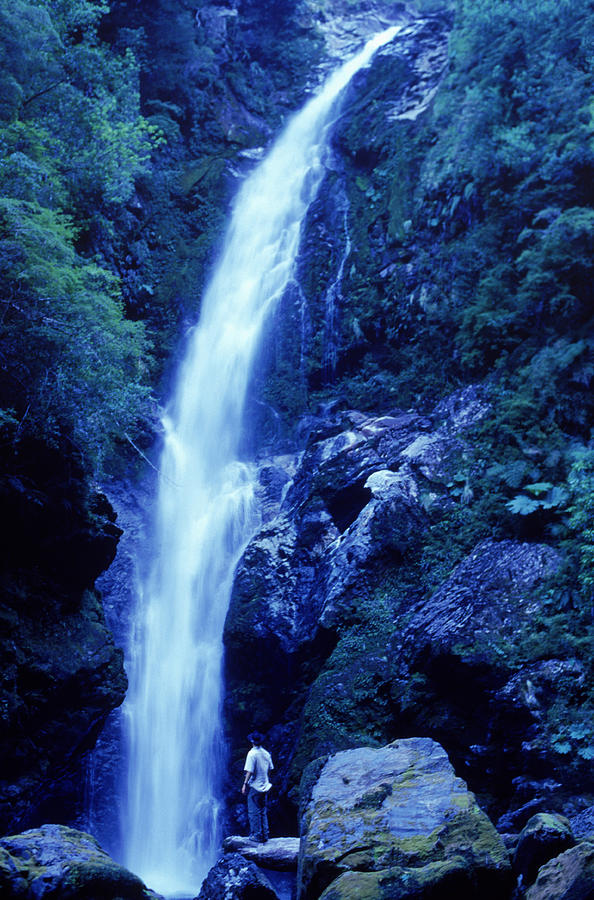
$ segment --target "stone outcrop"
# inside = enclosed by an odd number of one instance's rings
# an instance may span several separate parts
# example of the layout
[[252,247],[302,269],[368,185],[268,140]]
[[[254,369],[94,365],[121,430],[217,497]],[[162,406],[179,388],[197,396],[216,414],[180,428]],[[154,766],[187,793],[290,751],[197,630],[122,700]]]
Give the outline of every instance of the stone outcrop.
[[92,836],[68,827],[56,825],[45,825],[40,828],[0,839],[0,892],[3,900],[42,900],[58,897],[62,900],[86,900],[99,897],[103,900],[158,900],[158,896],[148,889],[136,875],[114,862],[102,849]]
[[[394,733],[389,698],[394,663],[386,653],[389,637],[400,613],[410,619],[413,595],[387,595],[385,589],[386,573],[396,570],[404,557],[416,551],[429,524],[428,505],[453,503],[443,485],[451,478],[452,457],[465,451],[465,429],[479,421],[489,409],[488,397],[477,388],[468,388],[438,406],[431,417],[400,410],[374,417],[355,411],[324,412],[324,418],[308,420],[310,434],[304,454],[268,459],[260,472],[265,522],[246,550],[237,571],[225,632],[229,722],[235,736],[231,744],[239,747],[253,725],[266,731],[281,721],[276,754],[281,781],[285,781],[295,758],[297,778],[311,758],[364,741],[365,721],[374,720],[380,741]],[[365,603],[377,634],[353,642],[344,664],[353,668],[350,676],[341,668],[335,677],[324,673],[306,698],[306,694],[346,627],[365,621]],[[337,716],[318,711],[335,697],[344,736],[327,727]],[[307,703],[300,736],[292,724]]]
[[[450,453],[463,448],[462,428],[453,414],[443,422],[444,412],[440,406],[436,428],[432,428],[432,419],[406,411],[372,418],[352,410],[338,415],[335,421],[316,428],[314,421],[306,450],[300,458],[289,487],[280,496],[275,517],[271,500],[266,501],[267,520],[246,550],[237,572],[225,635],[229,679],[237,706],[238,691],[250,696],[254,708],[278,716],[291,700],[292,672],[301,659],[315,655],[316,642],[328,640],[353,598],[377,583],[379,565],[392,563],[417,544],[428,522],[421,490],[425,467],[443,466],[444,445]],[[483,416],[488,406],[484,397],[467,392],[462,403],[469,418]],[[428,433],[434,443],[419,458],[410,450]],[[262,695],[260,686],[271,682],[275,682],[274,697]],[[295,468],[294,458],[284,458],[275,468]],[[249,729],[253,713],[250,709],[241,727]],[[264,468],[269,483],[271,466]],[[260,649],[252,654],[248,644]],[[287,657],[294,661],[288,668]]]
[[477,545],[471,555],[464,560],[415,614],[404,639],[418,658],[427,652],[427,645],[434,645],[434,654],[453,652],[463,655],[461,644],[468,642],[467,656],[486,656],[493,635],[498,634],[503,639],[510,639],[517,631],[519,624],[529,622],[539,607],[533,593],[535,586],[555,571],[559,564],[559,553],[545,545],[523,543],[509,540],[499,541],[486,540]]
[[[567,778],[563,753],[558,752],[559,703],[578,706],[588,678],[585,660],[565,644],[557,655],[542,638],[542,589],[563,562],[559,552],[546,543],[507,538],[483,537],[452,567],[446,559],[425,556],[434,523],[472,502],[472,473],[464,470],[470,431],[490,414],[487,391],[471,386],[444,399],[429,414],[395,410],[376,417],[352,410],[326,409],[305,423],[310,432],[303,455],[269,458],[262,470],[265,521],[239,563],[225,633],[228,695],[227,714],[232,746],[240,748],[253,725],[267,733],[277,767],[277,788],[270,812],[288,829],[295,828],[294,808],[300,774],[314,759],[365,743],[380,747],[398,734],[424,734],[440,742],[505,834],[517,835],[533,814],[580,809],[589,801],[579,799],[580,781]],[[419,567],[437,566],[422,576],[435,587],[424,593]],[[239,771],[241,750],[233,764]]]
[[499,836],[461,779],[457,778],[443,749],[430,739],[399,740],[381,749],[359,748],[336,754],[326,762],[313,789],[305,811],[300,858],[298,895],[300,899],[363,897],[373,900],[388,898],[447,897],[472,898],[479,896],[496,899],[505,895],[511,884],[511,871],[507,853]]
[[292,871],[297,869],[300,841],[299,837],[285,837],[271,838],[264,843],[256,843],[248,838],[239,836],[230,836],[223,841],[223,849],[228,853],[232,852],[241,854],[244,858],[266,868],[281,871]]
[[259,870],[258,866],[239,853],[230,853],[219,860],[215,866],[210,870],[203,884],[196,900],[219,900],[223,897],[227,900],[278,900],[278,896],[267,877]]
[[122,654],[116,647],[105,623],[100,594],[93,588],[96,577],[113,561],[120,532],[112,509],[103,495],[89,491],[82,468],[71,448],[52,448],[30,441],[3,459],[4,473],[0,479],[0,492],[7,527],[0,550],[2,593],[0,615],[0,834],[49,820],[75,821],[81,796],[79,764],[82,756],[93,744],[109,711],[123,701],[126,685]]
[[[555,572],[561,561],[558,553],[547,545],[508,540],[498,541],[486,540],[477,545],[433,594],[418,604],[410,615],[401,635],[395,637],[394,650],[402,676],[408,685],[399,703],[415,705],[414,727],[447,742],[448,750],[474,786],[485,782],[486,772],[493,781],[492,793],[509,798],[515,794],[516,819],[501,822],[502,831],[520,829],[534,813],[555,808],[552,797],[562,786],[560,766],[549,740],[548,708],[559,696],[578,698],[586,678],[583,664],[576,659],[539,659],[538,646],[521,654],[522,640],[529,641],[540,610],[539,586]],[[548,753],[548,766],[543,766],[543,754]]]

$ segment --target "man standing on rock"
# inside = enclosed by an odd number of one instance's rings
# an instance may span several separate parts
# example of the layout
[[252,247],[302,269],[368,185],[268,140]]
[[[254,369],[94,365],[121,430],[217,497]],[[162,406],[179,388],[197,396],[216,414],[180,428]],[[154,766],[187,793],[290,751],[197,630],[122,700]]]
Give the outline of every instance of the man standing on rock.
[[252,745],[247,755],[244,767],[245,778],[242,788],[242,794],[245,794],[249,784],[248,801],[248,814],[250,826],[250,838],[258,842],[267,842],[269,835],[267,808],[267,796],[271,786],[268,775],[273,766],[271,755],[262,745],[264,738],[259,732],[254,732],[247,736]]

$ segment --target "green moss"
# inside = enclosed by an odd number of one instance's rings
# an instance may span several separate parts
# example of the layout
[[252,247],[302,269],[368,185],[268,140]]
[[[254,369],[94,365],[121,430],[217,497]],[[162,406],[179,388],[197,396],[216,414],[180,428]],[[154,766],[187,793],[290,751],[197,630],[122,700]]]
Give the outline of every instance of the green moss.
[[392,712],[389,687],[390,677],[386,645],[395,627],[391,605],[383,589],[377,589],[368,599],[356,598],[343,606],[339,641],[310,690],[303,713],[301,736],[296,749],[292,770],[293,778],[297,781],[303,768],[315,757],[360,745],[380,746],[391,738]]
[[377,786],[367,792],[366,791],[354,806],[358,809],[363,809],[367,808],[376,809],[381,806],[385,799],[393,794],[393,787],[391,783],[385,783]]

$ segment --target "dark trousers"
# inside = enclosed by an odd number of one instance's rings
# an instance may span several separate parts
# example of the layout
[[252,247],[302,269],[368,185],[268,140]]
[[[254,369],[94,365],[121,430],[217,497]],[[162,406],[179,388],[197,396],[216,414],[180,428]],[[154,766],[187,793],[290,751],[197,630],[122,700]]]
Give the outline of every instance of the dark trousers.
[[249,789],[247,803],[250,828],[250,836],[256,840],[261,841],[267,841],[269,836],[268,820],[267,813],[267,792],[260,792],[251,787]]

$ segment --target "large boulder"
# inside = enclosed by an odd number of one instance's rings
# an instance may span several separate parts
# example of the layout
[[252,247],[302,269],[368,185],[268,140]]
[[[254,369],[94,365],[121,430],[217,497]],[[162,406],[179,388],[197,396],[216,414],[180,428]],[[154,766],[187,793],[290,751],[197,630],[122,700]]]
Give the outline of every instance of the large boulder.
[[530,884],[535,880],[541,866],[571,847],[576,843],[568,820],[562,816],[552,814],[538,813],[529,820],[521,831],[514,857],[514,868],[522,877],[525,883]]
[[61,825],[45,825],[40,828],[0,839],[0,894],[4,900],[43,900],[53,898],[64,900],[89,900],[94,897],[109,900],[156,900],[158,896],[148,889],[138,876],[116,863],[103,850],[91,835]]
[[304,815],[298,880],[300,900],[315,900],[321,895],[328,898],[364,897],[368,900],[413,897],[449,898],[454,885],[457,898],[502,898],[512,882],[508,856],[500,837],[462,780],[457,778],[444,750],[435,742],[425,737],[394,741],[381,749],[361,748],[338,753],[326,762],[313,789]]

